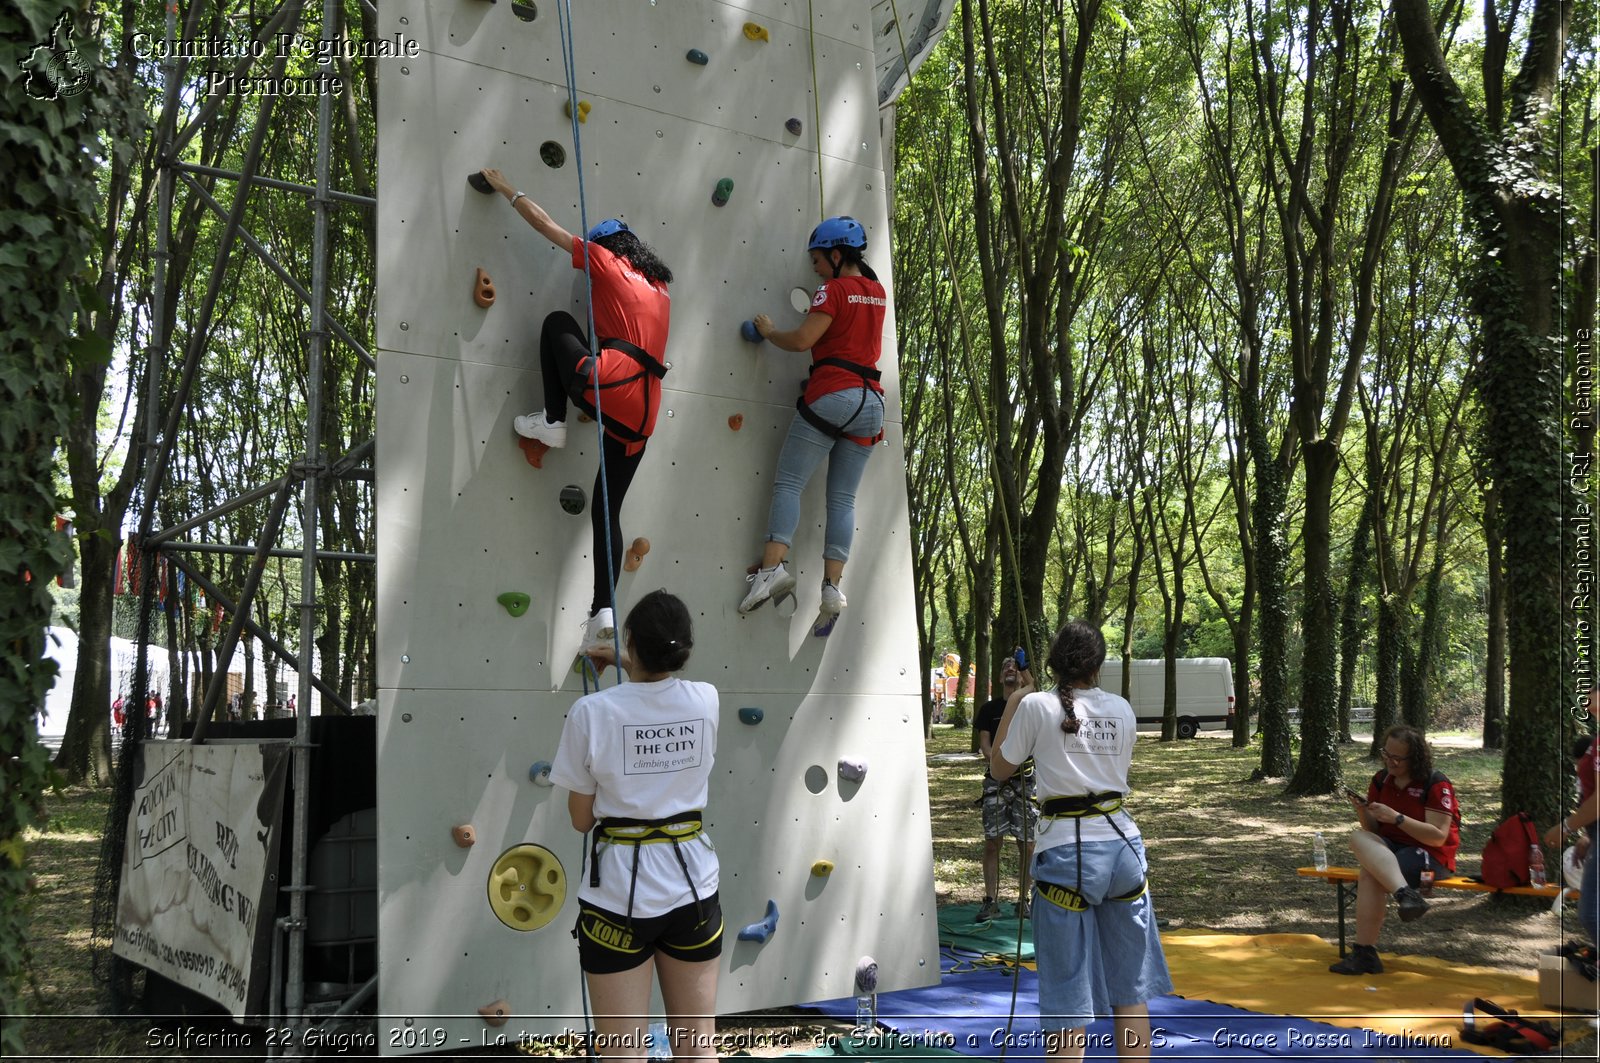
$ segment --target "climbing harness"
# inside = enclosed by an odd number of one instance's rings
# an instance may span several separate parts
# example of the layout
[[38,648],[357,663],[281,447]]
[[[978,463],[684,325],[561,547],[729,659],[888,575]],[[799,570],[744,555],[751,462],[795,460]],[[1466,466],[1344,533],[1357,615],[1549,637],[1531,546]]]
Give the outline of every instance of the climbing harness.
[[[1046,830],[1057,820],[1068,819],[1073,822],[1075,834],[1074,849],[1078,887],[1036,880],[1036,884],[1044,898],[1072,911],[1084,911],[1087,905],[1079,891],[1082,884],[1081,822],[1085,816],[1099,815],[1103,817],[1131,852],[1137,853],[1130,840],[1112,816],[1123,808],[1123,796],[1121,792],[1109,791],[1048,798],[1041,804],[1041,818],[1047,821]],[[1129,891],[1105,899],[1132,903],[1147,891],[1147,880],[1142,876],[1139,883]]]
[[589,854],[589,885],[597,889],[601,882],[599,859],[601,844],[631,846],[633,850],[626,917],[631,928],[638,869],[640,848],[647,844],[670,843],[695,902],[697,916],[704,920],[702,902],[679,844],[700,836],[703,830],[703,811],[697,810],[656,819],[640,819],[624,817],[607,817],[600,820],[591,834]]
[[[851,424],[864,408],[868,394],[876,395],[881,404],[881,392],[866,385],[878,382],[881,378],[881,370],[838,358],[826,357],[814,361],[808,373],[808,377],[819,367],[826,366],[845,370],[861,377],[863,381],[861,400],[856,410],[844,423]],[[842,427],[831,423],[810,408],[803,393],[796,401],[797,412],[813,427],[833,439],[844,438],[863,446],[873,446],[885,437],[881,427],[875,436],[870,437],[847,434]]]
[[[609,349],[621,351],[637,362],[640,368],[632,374],[604,383],[599,383],[599,355],[593,355],[580,361],[577,372],[589,381],[589,387],[596,393],[593,405],[587,399],[588,391],[581,386],[575,387],[571,399],[599,422],[604,430],[624,442],[631,443],[645,442],[649,437],[638,430],[615,420],[601,417],[599,391],[620,387],[653,377],[657,380],[663,379],[668,369],[651,353],[627,340],[619,338],[605,338],[598,345],[601,351]],[[652,390],[647,384],[644,391],[644,404],[639,425],[641,429],[650,423]],[[606,518],[609,524],[609,509]]]

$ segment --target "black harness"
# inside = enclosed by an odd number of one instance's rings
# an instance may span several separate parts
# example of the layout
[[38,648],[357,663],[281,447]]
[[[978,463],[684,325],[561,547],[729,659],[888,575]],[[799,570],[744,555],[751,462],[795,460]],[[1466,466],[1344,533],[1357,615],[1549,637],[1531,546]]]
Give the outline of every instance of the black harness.
[[600,350],[612,349],[620,351],[630,356],[639,366],[638,370],[627,376],[605,383],[595,382],[591,384],[589,379],[595,358],[591,356],[581,360],[578,365],[578,376],[574,379],[571,397],[585,412],[601,421],[607,431],[628,443],[644,442],[649,438],[638,429],[650,423],[650,389],[645,387],[644,408],[638,428],[619,423],[608,416],[603,418],[586,396],[589,389],[602,390],[620,387],[652,376],[659,380],[664,378],[668,370],[661,361],[644,349],[624,339],[608,338],[600,341]]
[[[1067,910],[1083,912],[1090,904],[1081,892],[1082,877],[1081,856],[1081,820],[1087,816],[1098,815],[1103,816],[1131,851],[1131,842],[1112,817],[1123,805],[1123,794],[1119,792],[1100,792],[1050,798],[1041,803],[1041,817],[1049,820],[1072,819],[1076,837],[1075,851],[1078,883],[1076,887],[1035,879],[1035,884],[1043,898]],[[1114,901],[1133,902],[1146,892],[1148,881],[1142,878],[1134,888],[1123,894],[1107,898]]]
[[[881,380],[881,370],[838,358],[827,357],[815,360],[808,371],[808,378],[819,367],[825,366],[842,369],[861,377],[863,381],[862,398],[858,408],[844,423],[850,424],[864,407],[869,392],[878,393],[866,384],[875,384]],[[834,439],[846,438],[863,446],[871,446],[885,438],[882,428],[873,438],[846,434],[842,427],[832,424],[811,409],[802,393],[796,404],[797,410],[802,417],[817,430]]]
[[592,831],[589,858],[590,869],[589,882],[591,887],[598,888],[601,884],[599,857],[600,844],[633,846],[633,856],[630,877],[627,916],[630,927],[637,880],[640,846],[651,843],[670,842],[695,902],[697,914],[704,920],[703,906],[679,844],[699,836],[703,830],[703,811],[695,810],[657,819],[638,819],[623,817],[609,817],[601,819]]

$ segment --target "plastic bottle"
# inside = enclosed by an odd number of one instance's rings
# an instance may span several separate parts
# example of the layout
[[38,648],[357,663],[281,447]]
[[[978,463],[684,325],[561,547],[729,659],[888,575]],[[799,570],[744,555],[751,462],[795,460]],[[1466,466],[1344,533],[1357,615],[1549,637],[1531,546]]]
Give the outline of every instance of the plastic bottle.
[[1430,869],[1425,869],[1420,872],[1419,881],[1419,892],[1424,897],[1431,897],[1433,893],[1433,887],[1435,879],[1435,873]]
[[855,1001],[855,1028],[853,1032],[857,1037],[866,1037],[872,1034],[875,1027],[875,994],[858,994]]
[[1529,859],[1530,881],[1533,886],[1542,887],[1547,884],[1542,848],[1537,844],[1530,845]]
[[1315,868],[1320,871],[1325,871],[1329,867],[1328,862],[1324,835],[1319,831],[1314,834],[1313,843],[1313,860]]
[[648,1055],[650,1060],[673,1060],[673,1054],[666,1021],[658,1021],[651,1024],[649,1028],[649,1051]]

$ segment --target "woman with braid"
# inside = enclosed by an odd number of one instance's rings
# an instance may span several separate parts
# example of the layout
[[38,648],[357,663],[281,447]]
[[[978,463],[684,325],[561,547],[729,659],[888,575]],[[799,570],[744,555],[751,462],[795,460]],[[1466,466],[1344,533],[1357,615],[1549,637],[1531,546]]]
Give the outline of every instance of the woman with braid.
[[1057,683],[1053,691],[1035,691],[1030,673],[1008,703],[993,744],[990,773],[1002,783],[1032,756],[1041,804],[1040,830],[1035,840],[1033,926],[1038,967],[1039,1011],[1055,1059],[1083,1059],[1088,1025],[1097,1017],[1114,1016],[1118,1058],[1141,1059],[1150,1057],[1149,999],[1172,991],[1146,880],[1147,862],[1138,826],[1123,808],[1137,722],[1129,702],[1097,687],[1107,647],[1101,631],[1085,621],[1067,623],[1052,642],[1047,663]]

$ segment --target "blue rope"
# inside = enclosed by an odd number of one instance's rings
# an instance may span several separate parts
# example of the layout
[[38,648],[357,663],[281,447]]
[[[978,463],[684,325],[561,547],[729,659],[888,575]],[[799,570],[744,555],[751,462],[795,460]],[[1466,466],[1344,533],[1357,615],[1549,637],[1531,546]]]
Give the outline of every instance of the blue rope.
[[[618,683],[621,679],[620,625],[617,621],[617,609],[612,542],[608,479],[606,475],[605,436],[600,382],[598,376],[600,351],[596,344],[592,275],[590,262],[583,158],[580,133],[581,115],[576,87],[570,0],[564,0],[558,9],[558,25],[561,40],[577,175],[586,290],[588,342],[590,349],[590,377],[595,405],[599,464],[600,496],[598,502],[604,513],[606,564],[609,598],[613,616],[613,642]],[[587,694],[589,666],[586,661],[584,684]],[[595,681],[598,691],[600,678],[596,674]]]

